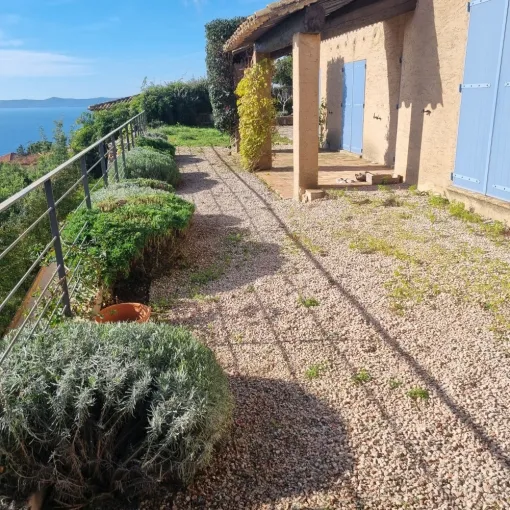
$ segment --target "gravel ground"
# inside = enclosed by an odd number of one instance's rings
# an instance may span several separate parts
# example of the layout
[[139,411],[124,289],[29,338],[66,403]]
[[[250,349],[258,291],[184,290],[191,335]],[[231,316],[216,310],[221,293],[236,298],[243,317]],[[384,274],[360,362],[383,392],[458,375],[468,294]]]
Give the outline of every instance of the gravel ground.
[[182,265],[153,281],[150,298],[159,319],[189,326],[215,353],[229,376],[236,403],[234,427],[209,468],[197,478],[193,485],[174,499],[173,508],[250,509],[510,509],[510,434],[508,392],[510,385],[510,348],[505,338],[507,319],[506,298],[510,283],[510,252],[506,238],[491,238],[482,232],[486,224],[476,225],[451,217],[445,208],[431,208],[426,197],[405,191],[349,192],[306,205],[277,199],[255,175],[238,171],[226,149],[180,150],[179,160],[184,179],[178,193],[197,204],[196,216],[185,241]]

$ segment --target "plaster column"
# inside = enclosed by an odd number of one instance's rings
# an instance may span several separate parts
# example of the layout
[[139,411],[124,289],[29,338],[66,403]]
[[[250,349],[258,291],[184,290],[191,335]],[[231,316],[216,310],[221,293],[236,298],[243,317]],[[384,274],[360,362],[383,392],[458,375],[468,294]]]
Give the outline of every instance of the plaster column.
[[[272,168],[272,142],[271,133],[269,133],[267,138],[263,146],[262,155],[258,162],[256,166],[256,170],[267,170]],[[253,66],[265,59],[271,59],[270,54],[260,53],[255,50],[253,54]],[[272,97],[271,80],[270,78],[264,91],[265,96],[270,98]]]
[[321,38],[320,34],[296,33],[293,37],[293,106],[294,110],[293,143],[293,154],[294,200],[300,200],[306,189],[317,189],[318,185],[319,155],[319,86],[320,46]]

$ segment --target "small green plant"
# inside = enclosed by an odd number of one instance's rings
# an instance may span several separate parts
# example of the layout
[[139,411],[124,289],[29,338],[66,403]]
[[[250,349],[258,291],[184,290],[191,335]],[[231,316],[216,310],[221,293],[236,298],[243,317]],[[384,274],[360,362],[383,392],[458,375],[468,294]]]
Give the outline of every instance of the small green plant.
[[381,206],[386,207],[401,207],[403,204],[402,200],[394,196],[391,196],[387,198],[383,200],[382,199]]
[[319,302],[316,298],[312,297],[304,297],[300,295],[298,298],[298,303],[306,308],[309,308],[319,306]]
[[384,184],[379,184],[378,186],[378,190],[382,192],[392,193],[393,192],[389,186],[390,185]]
[[352,376],[353,382],[356,384],[363,384],[371,381],[372,380],[372,376],[370,374],[367,369],[363,368],[356,373]]
[[402,381],[396,378],[390,378],[388,382],[391,389],[396,389],[402,386]]
[[243,239],[243,233],[239,232],[235,233],[231,233],[227,235],[227,242],[231,244],[236,244],[240,243]]
[[408,190],[411,195],[415,195],[419,193],[418,192],[417,185],[413,185],[409,186]]
[[235,342],[238,343],[242,343],[244,340],[244,335],[241,333],[234,333],[232,336]]
[[191,273],[189,277],[191,283],[199,285],[205,285],[210,282],[217,280],[223,274],[223,270],[219,266],[215,265],[212,265],[205,268],[199,269]]
[[404,220],[411,219],[412,217],[412,215],[410,213],[402,212],[400,213],[399,214],[399,218],[400,218]]
[[220,300],[221,299],[217,296],[203,294],[199,293],[195,293],[193,296],[193,300],[195,300],[201,302],[219,302]]
[[433,207],[440,208],[444,208],[449,205],[449,200],[443,196],[434,194],[434,195],[429,196],[428,201],[429,205]]
[[426,214],[427,219],[433,224],[435,224],[438,220],[438,219],[437,215],[432,212],[433,211],[428,211]]
[[246,291],[248,293],[254,293],[256,290],[254,285],[251,284],[247,286]]
[[320,377],[327,368],[327,364],[323,362],[324,363],[314,364],[308,367],[305,371],[305,376],[308,380],[312,380]]
[[[3,365],[4,371],[0,380],[2,403],[0,435],[0,452],[2,460],[2,496],[26,498],[42,486],[52,486],[48,507],[57,508],[65,501],[65,506],[80,508],[89,505],[103,508],[104,497],[138,499],[156,490],[162,482],[171,486],[189,483],[197,471],[204,468],[211,460],[216,445],[230,426],[233,406],[227,378],[211,351],[184,329],[167,325],[126,323],[101,325],[86,321],[75,321],[38,333],[32,338],[20,338]],[[1,340],[3,352],[11,337]]]
[[413,401],[417,401],[422,400],[426,401],[428,400],[430,395],[428,390],[420,387],[414,387],[416,388],[412,388],[407,392],[407,396],[411,398]]
[[170,142],[177,147],[228,147],[230,143],[230,137],[226,134],[219,131],[213,128],[194,127],[179,125],[173,125],[171,126],[164,126],[157,129],[157,132],[165,134]]

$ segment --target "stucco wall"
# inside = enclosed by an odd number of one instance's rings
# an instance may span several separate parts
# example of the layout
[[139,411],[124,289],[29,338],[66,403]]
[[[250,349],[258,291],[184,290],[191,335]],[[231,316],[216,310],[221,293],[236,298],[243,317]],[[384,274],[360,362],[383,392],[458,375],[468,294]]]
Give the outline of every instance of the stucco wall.
[[405,27],[403,60],[395,169],[396,173],[404,175],[409,184],[418,184],[420,189],[443,192],[446,187],[451,184],[450,175],[454,167],[458,122],[461,96],[458,85],[462,82],[468,23],[468,15],[465,0],[419,0],[417,7]]
[[323,35],[321,46],[321,97],[326,97],[328,109],[327,128],[327,140],[330,148],[336,150],[340,148],[341,123],[342,114],[341,107],[343,87],[342,66],[346,63],[359,60],[367,60],[363,146],[363,157],[374,162],[390,165],[394,164],[398,114],[396,106],[399,102],[401,74],[401,65],[400,60],[403,50],[404,29],[410,15],[404,15],[357,30],[342,34],[328,34],[327,38]]

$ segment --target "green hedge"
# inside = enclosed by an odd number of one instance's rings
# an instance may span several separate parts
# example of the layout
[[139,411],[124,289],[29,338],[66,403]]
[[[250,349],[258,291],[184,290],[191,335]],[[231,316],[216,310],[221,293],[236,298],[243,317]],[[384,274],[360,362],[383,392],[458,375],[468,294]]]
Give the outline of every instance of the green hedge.
[[126,153],[126,165],[121,161],[119,166],[121,175],[128,179],[139,178],[146,178],[164,181],[175,186],[179,182],[180,176],[178,168],[173,156],[145,147],[137,147]]
[[133,187],[123,182],[118,184],[111,184],[107,189],[101,190],[92,196],[94,206],[91,210],[81,209],[69,215],[67,225],[63,232],[64,242],[70,244],[77,238],[76,245],[83,245],[73,253],[76,259],[84,258],[85,272],[89,274],[97,274],[98,280],[110,289],[116,281],[128,276],[134,263],[150,253],[155,254],[161,246],[165,246],[174,239],[176,234],[187,227],[194,211],[194,205],[165,190],[156,190],[150,187]]
[[[64,504],[77,507],[89,503],[100,505],[100,497],[137,497],[149,494],[162,484],[188,483],[196,472],[211,460],[214,447],[231,422],[232,402],[227,380],[213,353],[184,329],[166,325],[136,324],[99,325],[87,322],[71,322],[37,335],[28,342],[21,338],[6,361],[0,382],[0,455],[4,469],[0,479],[0,488],[4,497],[25,497],[42,486],[51,486],[52,508]],[[3,340],[2,350],[10,339]]]
[[238,123],[238,118],[235,91],[235,80],[232,54],[223,52],[224,44],[246,18],[237,17],[230,19],[221,19],[213,20],[205,26],[206,32],[206,62],[209,87],[209,93],[216,128],[231,135],[235,133]]
[[209,95],[207,81],[203,79],[186,81],[181,81],[173,82],[162,85],[151,85],[146,88],[141,95],[140,104],[141,109],[145,111],[149,122],[163,122],[169,124],[173,124],[177,123],[195,126],[200,124],[202,117],[210,115],[212,111]]

